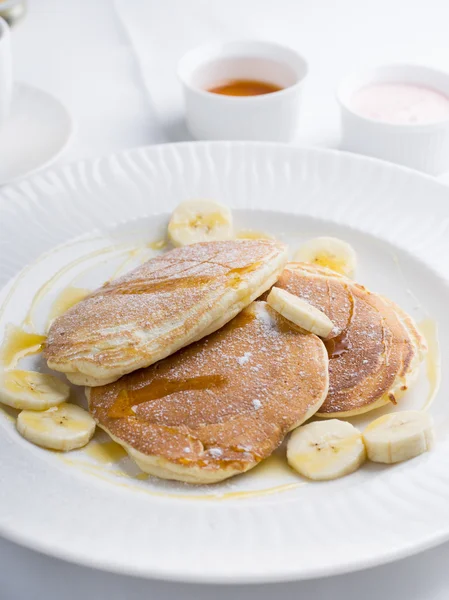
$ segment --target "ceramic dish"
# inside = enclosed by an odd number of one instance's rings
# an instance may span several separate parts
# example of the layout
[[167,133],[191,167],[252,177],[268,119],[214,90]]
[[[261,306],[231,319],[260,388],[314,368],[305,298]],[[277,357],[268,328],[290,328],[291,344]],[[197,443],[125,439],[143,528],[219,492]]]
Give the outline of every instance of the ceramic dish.
[[[180,200],[202,197],[215,199],[232,206],[237,229],[264,231],[288,242],[292,251],[305,239],[318,235],[333,235],[351,242],[359,257],[357,280],[395,300],[420,323],[432,349],[417,382],[397,408],[426,408],[435,418],[437,442],[434,450],[406,463],[388,467],[367,465],[351,476],[330,483],[307,483],[286,467],[281,450],[250,473],[218,485],[199,487],[145,478],[100,432],[88,448],[63,455],[32,446],[16,433],[12,411],[0,411],[0,533],[9,539],[52,555],[92,567],[148,577],[199,582],[257,582],[301,579],[357,570],[415,553],[449,538],[448,499],[449,416],[446,399],[449,392],[448,250],[449,189],[433,180],[400,167],[342,153],[254,143],[191,143],[139,149],[56,169],[1,191],[0,200],[0,280],[4,288],[0,295],[0,332],[9,322],[43,328],[52,304],[66,286],[91,288],[159,252],[170,212]],[[361,427],[386,409],[352,420]],[[39,356],[25,359],[24,368],[41,365]],[[438,392],[440,353],[442,378]]]
[[382,83],[405,83],[423,86],[441,93],[447,97],[449,92],[449,74],[421,65],[391,64],[373,68],[365,71],[349,75],[342,80],[337,91],[337,98],[340,104],[342,128],[342,148],[349,151],[369,155],[400,164],[434,175],[440,174],[448,169],[449,161],[449,123],[447,119],[426,124],[393,124],[364,117],[356,113],[351,106],[351,99],[354,93],[367,85]]
[[[187,128],[196,139],[211,140],[257,140],[283,142],[290,142],[296,135],[299,121],[301,100],[308,67],[304,58],[292,49],[278,44],[258,41],[235,41],[226,43],[199,47],[187,53],[180,61],[178,67],[178,74],[184,90]],[[278,92],[256,96],[238,97],[211,93],[207,91],[214,84],[233,79],[254,79],[274,84],[281,88]]]

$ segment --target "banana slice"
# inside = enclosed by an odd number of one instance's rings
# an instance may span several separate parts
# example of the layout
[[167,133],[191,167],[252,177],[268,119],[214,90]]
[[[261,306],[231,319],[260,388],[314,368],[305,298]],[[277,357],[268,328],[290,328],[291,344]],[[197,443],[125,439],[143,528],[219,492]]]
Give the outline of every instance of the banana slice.
[[18,415],[16,426],[20,434],[29,441],[45,448],[63,451],[68,451],[85,446],[93,436],[95,429],[95,422],[88,412],[76,405],[64,403],[60,405],[41,412],[37,412],[25,410]]
[[300,474],[312,480],[331,480],[354,472],[366,460],[366,452],[361,433],[348,422],[333,419],[328,421],[318,421],[300,427],[293,432],[288,442],[287,449],[287,459],[291,467]]
[[319,237],[310,240],[303,244],[297,251],[294,256],[295,261],[310,263],[333,270],[342,275],[350,277],[353,275],[356,267],[356,254],[351,245],[344,241],[337,238],[329,237]]
[[193,200],[183,202],[176,208],[172,214],[168,227],[168,234],[174,246],[182,246],[198,242],[228,240],[233,238],[233,233],[232,214],[228,207],[222,205],[216,202],[205,200]]
[[367,451],[368,457],[371,461],[390,464],[408,460],[430,449],[434,439],[432,419],[427,412],[419,411],[402,411],[381,416],[368,425],[363,433],[363,437]]
[[331,320],[321,311],[300,298],[281,288],[273,287],[267,298],[267,303],[280,314],[287,319],[305,330],[324,338],[330,334],[334,326]]
[[4,371],[0,377],[0,402],[8,406],[18,409],[26,409],[38,411],[46,410],[51,407],[55,406],[64,402],[69,398],[70,390],[69,386],[56,377],[52,375],[36,372],[21,370]]

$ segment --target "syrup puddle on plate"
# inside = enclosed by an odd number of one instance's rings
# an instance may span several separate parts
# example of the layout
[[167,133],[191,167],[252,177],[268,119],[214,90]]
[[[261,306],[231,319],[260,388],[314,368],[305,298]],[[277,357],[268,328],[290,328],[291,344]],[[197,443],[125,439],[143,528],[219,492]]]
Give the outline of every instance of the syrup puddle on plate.
[[153,250],[162,250],[166,249],[168,245],[168,241],[163,238],[158,240],[151,242],[147,244],[147,247]]
[[[93,439],[85,448],[78,450],[74,458],[64,455],[58,455],[65,463],[111,483],[137,490],[156,496],[192,500],[210,500],[243,499],[269,495],[295,489],[307,483],[291,470],[287,462],[284,449],[280,448],[254,468],[238,477],[244,479],[248,486],[268,484],[273,480],[282,478],[284,483],[275,484],[268,487],[256,487],[244,490],[236,489],[235,479],[231,478],[220,484],[205,487],[209,488],[209,493],[196,493],[196,489],[201,490],[204,486],[195,487],[185,484],[165,481],[161,484],[167,486],[167,490],[159,490],[140,485],[131,481],[151,479],[159,484],[161,480],[153,479],[148,473],[138,472],[136,465],[129,459],[125,450],[117,443],[111,440],[102,441]],[[187,486],[188,493],[170,491],[171,485]],[[100,432],[99,437],[103,438],[106,434]]]
[[261,478],[285,476],[296,476],[293,470],[289,467],[285,453],[278,450],[247,473],[246,475],[257,479]]
[[427,318],[418,323],[418,328],[425,339],[428,347],[428,351],[424,361],[426,370],[426,375],[429,386],[428,396],[421,410],[427,410],[433,402],[438,392],[441,379],[441,359],[439,345],[437,324],[433,319]]
[[[9,342],[23,347],[24,353],[19,358],[35,353],[31,349],[32,345],[30,336],[34,335],[38,336],[35,325],[35,315],[41,304],[52,291],[60,279],[78,266],[93,259],[108,255],[112,258],[124,256],[124,258],[116,269],[111,279],[115,278],[118,272],[122,273],[127,265],[135,258],[143,254],[145,259],[139,263],[141,264],[158,254],[144,252],[149,249],[158,250],[165,248],[166,240],[159,240],[139,247],[126,248],[122,245],[109,246],[89,252],[67,263],[52,275],[52,277],[42,284],[32,298],[25,317],[20,328],[13,326],[23,331],[23,337],[17,332]],[[77,274],[67,286],[61,290],[49,311],[46,330],[53,320],[87,296],[92,291],[75,285],[75,282],[88,272],[100,267],[102,263],[96,263],[87,267]],[[2,316],[19,284],[28,271],[26,267],[17,279],[0,308],[0,316]],[[1,356],[3,362],[7,362],[4,356],[5,351],[4,347]],[[3,347],[9,341],[6,337],[2,342]],[[43,255],[43,259],[52,254],[51,252]]]
[[83,451],[85,455],[94,460],[97,465],[112,465],[127,457],[127,453],[122,446],[112,440],[100,443],[96,442],[90,442]]
[[126,273],[130,268],[132,261],[136,259],[142,255],[144,260],[141,260],[141,264],[150,258],[145,254],[146,247],[137,247],[126,252],[125,257],[110,277],[108,281],[109,282],[113,281]]
[[41,286],[35,294],[32,300],[27,314],[23,322],[23,326],[33,330],[35,329],[35,312],[40,304],[51,291],[55,285],[64,275],[68,273],[74,268],[93,258],[95,258],[119,251],[115,245],[108,247],[93,251],[70,262],[60,269],[47,281]]
[[268,239],[272,240],[275,239],[273,236],[265,232],[256,230],[249,229],[245,229],[237,232],[236,237],[238,239],[250,239],[254,240],[261,239]]
[[52,304],[47,321],[47,329],[53,321],[82,300],[86,298],[92,291],[87,289],[69,285],[69,286],[63,289]]
[[2,342],[1,359],[7,368],[14,368],[21,358],[28,356],[37,354],[41,352],[46,340],[46,336],[34,333],[27,332],[21,327],[10,324],[5,331],[5,336]]

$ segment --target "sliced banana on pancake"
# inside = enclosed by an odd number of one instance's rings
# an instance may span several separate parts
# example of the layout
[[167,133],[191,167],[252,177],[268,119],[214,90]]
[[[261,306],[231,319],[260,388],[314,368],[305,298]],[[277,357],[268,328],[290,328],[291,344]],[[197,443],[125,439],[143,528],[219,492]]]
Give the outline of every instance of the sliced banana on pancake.
[[355,252],[351,245],[344,241],[337,238],[329,237],[317,237],[306,242],[298,249],[294,256],[294,261],[310,263],[316,266],[325,267],[330,269],[340,274],[350,277],[354,274],[357,260]]
[[324,338],[330,334],[334,327],[332,321],[321,311],[308,303],[304,300],[287,291],[280,288],[273,287],[267,298],[267,303],[275,310],[285,318],[305,330]]
[[426,351],[426,345],[411,317],[389,300],[368,290],[355,282],[328,269],[303,263],[292,263],[287,266],[275,285],[301,298],[326,314],[335,325],[333,332],[325,341],[329,357],[329,393],[318,414],[322,418],[342,418],[351,417],[398,401],[415,380]]
[[18,409],[27,409],[37,411],[42,411],[65,402],[69,398],[70,392],[69,386],[53,375],[43,373],[21,370],[4,371],[0,376],[0,402],[8,406]]
[[42,447],[54,450],[67,451],[83,447],[89,442],[95,431],[95,422],[88,412],[76,405],[64,403],[60,405],[41,412],[25,410],[18,415],[17,422],[17,429],[22,436],[29,441]]
[[333,419],[331,420],[314,422],[300,427],[293,432],[288,442],[287,449],[287,458],[290,466],[300,474],[312,480],[328,480],[335,479],[353,472],[359,468],[366,458],[366,452],[361,433],[348,422]]
[[168,234],[172,243],[176,246],[183,246],[198,242],[217,241],[227,240],[233,238],[233,230],[232,215],[229,208],[216,202],[207,200],[191,200],[180,203],[172,214],[168,227]]
[[420,455],[430,449],[434,439],[432,419],[428,413],[421,411],[404,411],[381,416],[368,425],[363,433],[363,437],[369,459],[375,462],[386,463],[390,464],[404,461]]

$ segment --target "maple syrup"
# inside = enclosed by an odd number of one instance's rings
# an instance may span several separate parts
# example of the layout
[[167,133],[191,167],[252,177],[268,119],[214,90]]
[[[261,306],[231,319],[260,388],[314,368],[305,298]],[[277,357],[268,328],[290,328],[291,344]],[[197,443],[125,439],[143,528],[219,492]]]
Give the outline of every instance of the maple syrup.
[[113,293],[126,295],[147,294],[158,292],[168,292],[172,290],[176,290],[201,286],[210,282],[212,278],[209,276],[185,276],[187,277],[171,278],[162,278],[159,280],[150,281],[146,283],[136,282],[134,286],[132,281],[128,281],[122,286],[118,285],[113,288]]
[[163,238],[152,242],[151,242],[147,244],[148,248],[152,249],[153,250],[161,250],[166,248],[168,244],[167,240]]
[[51,308],[48,319],[49,324],[55,319],[63,314],[72,307],[85,298],[90,294],[90,290],[73,286],[68,286],[58,295]]
[[237,232],[236,237],[238,239],[249,239],[253,240],[262,239],[269,239],[271,240],[275,238],[271,235],[262,231],[255,230],[249,229],[244,229]]
[[428,396],[422,410],[427,410],[432,403],[439,389],[441,377],[441,367],[437,325],[435,321],[429,318],[427,318],[419,323],[419,329],[427,342],[428,350],[426,357],[426,373],[429,385],[429,389]]
[[207,89],[209,92],[222,95],[235,96],[256,96],[268,94],[280,91],[283,88],[275,84],[259,80],[245,79],[232,79]]
[[[117,251],[117,246],[110,246],[89,253],[78,258],[70,262],[60,269],[47,281],[42,285],[36,293],[33,298],[27,314],[23,322],[23,325],[30,329],[34,329],[34,314],[37,308],[53,287],[64,275],[68,273],[77,266],[82,264],[87,261],[105,254],[110,254]],[[86,269],[82,272],[85,272],[89,269]]]
[[181,379],[174,379],[162,378],[154,380],[150,383],[144,386],[134,390],[121,390],[118,395],[114,403],[108,411],[108,418],[121,418],[136,415],[131,408],[145,402],[159,399],[174,393],[185,391],[193,391],[211,389],[222,386],[227,382],[226,378],[220,375],[207,375]]
[[43,349],[46,340],[46,336],[34,333],[29,333],[20,327],[10,324],[6,329],[2,345],[1,356],[2,360],[8,368],[12,368],[16,366],[19,360],[23,357],[40,353]]
[[114,441],[106,441],[108,442],[96,443],[92,442],[85,447],[83,452],[99,464],[106,465],[115,464],[127,456],[127,453],[125,449]]
[[329,359],[333,359],[337,358],[351,349],[352,346],[346,330],[339,335],[329,340],[324,341],[328,354]]
[[297,476],[290,467],[288,463],[285,455],[275,452],[267,458],[263,460],[252,470],[248,474],[253,479],[260,479],[264,480],[266,477],[275,476],[279,477],[282,476]]
[[229,322],[226,326],[226,331],[228,332],[234,329],[240,328],[244,327],[253,321],[257,317],[254,313],[249,311],[245,311],[240,313]]
[[334,359],[344,354],[353,347],[349,338],[349,332],[353,317],[355,308],[353,295],[349,293],[350,305],[350,311],[347,326],[339,335],[329,340],[324,340],[324,343],[327,350],[329,359]]

